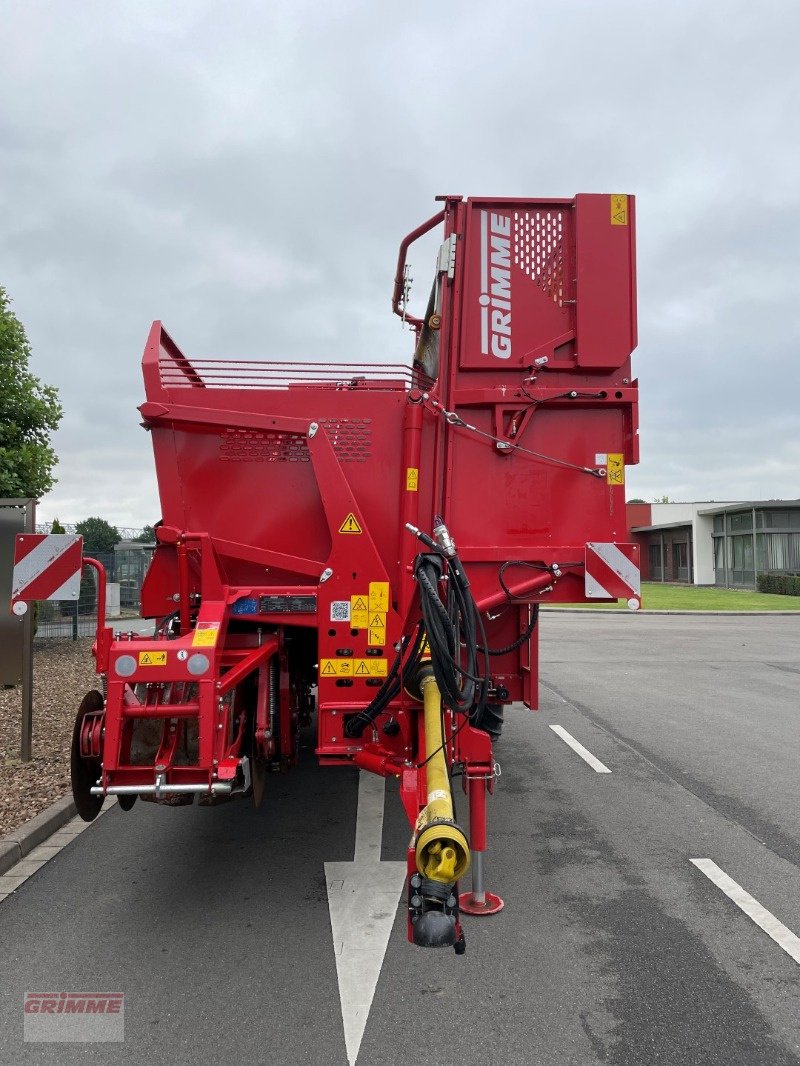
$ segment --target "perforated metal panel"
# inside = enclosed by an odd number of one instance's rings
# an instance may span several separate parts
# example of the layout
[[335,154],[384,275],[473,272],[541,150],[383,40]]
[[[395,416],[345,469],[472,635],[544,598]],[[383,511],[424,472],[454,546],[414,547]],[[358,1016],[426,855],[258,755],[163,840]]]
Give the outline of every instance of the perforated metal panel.
[[[310,456],[303,435],[286,432],[267,432],[230,427],[221,438],[219,456],[222,461],[233,462],[309,462]],[[319,423],[326,431],[339,462],[364,462],[370,455],[371,442],[370,419],[318,419]]]

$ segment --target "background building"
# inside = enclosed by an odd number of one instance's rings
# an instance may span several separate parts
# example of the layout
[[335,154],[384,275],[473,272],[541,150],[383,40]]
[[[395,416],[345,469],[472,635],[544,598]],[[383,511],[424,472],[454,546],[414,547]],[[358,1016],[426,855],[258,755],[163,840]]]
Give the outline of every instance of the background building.
[[758,573],[800,574],[800,499],[788,500],[628,504],[628,525],[632,539],[640,544],[643,580],[680,582],[727,587],[755,587]]

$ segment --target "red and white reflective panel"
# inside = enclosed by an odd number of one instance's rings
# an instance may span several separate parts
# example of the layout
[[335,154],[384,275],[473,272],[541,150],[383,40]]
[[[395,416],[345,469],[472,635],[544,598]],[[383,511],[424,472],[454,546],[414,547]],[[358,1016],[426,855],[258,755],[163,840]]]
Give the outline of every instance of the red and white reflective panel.
[[12,611],[23,614],[25,602],[37,600],[77,600],[79,596],[82,562],[83,536],[66,534],[17,534],[15,542],[15,551],[12,584]]
[[635,544],[622,544],[595,542],[586,543],[585,560],[585,595],[587,599],[626,598],[630,609],[637,610],[641,605],[639,554],[639,546]]

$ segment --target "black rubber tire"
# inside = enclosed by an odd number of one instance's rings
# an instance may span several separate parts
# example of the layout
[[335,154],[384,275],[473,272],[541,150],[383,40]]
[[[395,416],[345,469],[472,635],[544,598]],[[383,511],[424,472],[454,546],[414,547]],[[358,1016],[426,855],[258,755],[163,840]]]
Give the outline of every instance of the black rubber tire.
[[80,705],[75,721],[72,740],[70,764],[72,793],[78,815],[86,822],[91,822],[97,817],[103,805],[104,797],[93,795],[90,790],[100,776],[101,769],[99,760],[83,758],[80,753],[80,734],[84,718],[88,712],[100,710],[105,706],[102,694],[96,690],[91,690],[84,697]]

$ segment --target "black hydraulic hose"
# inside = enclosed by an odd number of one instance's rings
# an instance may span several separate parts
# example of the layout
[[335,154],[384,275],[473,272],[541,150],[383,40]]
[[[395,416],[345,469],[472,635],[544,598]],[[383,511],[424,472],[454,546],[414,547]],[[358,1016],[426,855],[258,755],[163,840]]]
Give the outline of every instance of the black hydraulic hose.
[[490,656],[500,656],[512,652],[516,650],[529,640],[535,629],[537,624],[540,604],[534,603],[532,611],[531,618],[525,630],[518,639],[508,646],[496,649],[479,646],[478,650]]
[[346,721],[344,731],[348,737],[360,737],[365,729],[375,721],[382,712],[400,692],[401,682],[398,676],[403,658],[409,647],[411,648],[404,669],[404,673],[413,673],[420,659],[424,636],[423,624],[420,622],[413,637],[407,637],[403,639],[385,681],[368,706],[355,714]]

